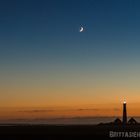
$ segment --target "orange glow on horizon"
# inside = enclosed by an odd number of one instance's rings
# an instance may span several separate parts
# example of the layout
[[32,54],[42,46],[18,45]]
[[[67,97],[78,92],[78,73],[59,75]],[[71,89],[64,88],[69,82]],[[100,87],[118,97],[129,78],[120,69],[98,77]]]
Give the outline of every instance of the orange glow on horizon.
[[[66,107],[62,106],[56,107],[34,107],[27,107],[19,108],[21,107],[15,108],[0,108],[0,119],[35,119],[55,118],[60,118],[78,117],[97,117],[106,116],[110,117],[112,116],[116,117],[118,116],[122,116],[122,104],[117,104],[113,103],[115,104],[98,104],[81,106],[73,107],[68,106]],[[140,116],[140,107],[139,109],[140,103],[127,103],[127,106],[128,116]]]

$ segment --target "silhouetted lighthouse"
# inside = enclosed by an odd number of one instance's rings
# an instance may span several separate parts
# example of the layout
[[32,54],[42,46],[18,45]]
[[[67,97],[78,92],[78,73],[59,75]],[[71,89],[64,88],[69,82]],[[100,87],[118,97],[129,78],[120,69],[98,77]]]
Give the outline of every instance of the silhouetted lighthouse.
[[126,101],[124,101],[123,104],[123,116],[122,121],[123,125],[126,125],[127,123],[127,112],[126,105]]

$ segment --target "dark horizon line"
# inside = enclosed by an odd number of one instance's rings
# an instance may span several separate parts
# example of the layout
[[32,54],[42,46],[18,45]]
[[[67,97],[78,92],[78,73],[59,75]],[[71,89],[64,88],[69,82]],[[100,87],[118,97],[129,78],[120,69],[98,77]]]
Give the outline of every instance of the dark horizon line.
[[[90,118],[122,118],[122,116],[76,116],[74,117],[57,117],[43,118],[13,118],[15,119],[10,118],[6,119],[0,119],[1,120],[43,120],[56,119],[77,119]],[[140,116],[128,116],[128,118],[132,118],[130,117],[136,118],[140,118]]]

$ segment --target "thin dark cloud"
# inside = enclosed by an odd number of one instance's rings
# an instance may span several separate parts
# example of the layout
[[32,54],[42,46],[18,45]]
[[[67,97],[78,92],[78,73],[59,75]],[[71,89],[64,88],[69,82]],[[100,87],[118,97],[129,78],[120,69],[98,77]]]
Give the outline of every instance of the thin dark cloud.
[[40,109],[26,110],[19,110],[18,112],[32,113],[37,113],[44,112],[48,112],[61,111],[98,111],[101,109],[93,108],[80,108],[76,109],[65,109],[61,110],[57,109]]
[[101,109],[95,108],[79,108],[81,109],[77,109],[77,111],[99,111]]
[[44,112],[52,112],[57,110],[50,109],[46,110],[48,109],[43,110],[45,109],[41,110],[39,109],[36,109],[32,110],[19,110],[18,112],[33,113],[37,113]]
[[50,112],[61,111],[59,112],[68,111],[82,111],[80,112],[85,111],[98,111],[107,110],[120,111],[120,109],[119,108],[107,109],[92,108],[91,108],[80,108],[76,109],[62,109],[64,110],[60,109],[40,109],[26,110],[20,110],[17,112],[31,113],[45,113]]

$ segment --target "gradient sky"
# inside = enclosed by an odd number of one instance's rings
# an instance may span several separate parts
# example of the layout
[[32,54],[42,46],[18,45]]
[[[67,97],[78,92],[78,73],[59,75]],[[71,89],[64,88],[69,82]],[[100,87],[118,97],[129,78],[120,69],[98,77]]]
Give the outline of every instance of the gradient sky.
[[[0,3],[0,107],[36,107],[57,108],[61,107],[74,109],[91,108],[92,112],[92,115],[113,115],[116,107],[118,112],[115,115],[120,113],[118,109],[124,98],[132,105],[133,110],[130,110],[130,114],[135,115],[140,115],[140,109],[136,106],[140,105],[140,7],[140,0],[1,0]],[[79,32],[80,26],[84,26],[84,32]],[[107,114],[105,109],[112,110]],[[134,109],[139,110],[135,114]]]

